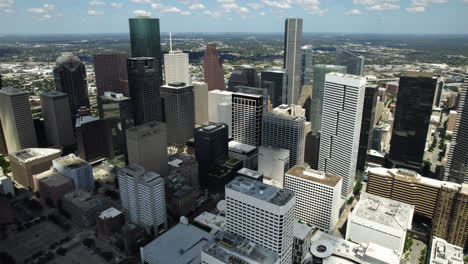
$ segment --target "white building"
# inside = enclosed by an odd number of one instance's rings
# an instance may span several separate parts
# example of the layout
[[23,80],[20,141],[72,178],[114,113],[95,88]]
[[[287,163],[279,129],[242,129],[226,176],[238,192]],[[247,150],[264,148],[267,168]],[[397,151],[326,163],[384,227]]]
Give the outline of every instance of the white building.
[[226,230],[230,232],[241,236],[256,244],[260,245],[277,253],[282,263],[291,263],[292,259],[293,232],[294,226],[294,216],[295,198],[292,192],[277,188],[246,177],[237,177],[225,186],[225,193],[227,205],[226,216]]
[[243,93],[234,93],[232,96],[232,136],[235,141],[254,146],[260,146],[262,142],[262,127],[263,105],[264,96],[260,95]]
[[414,206],[404,203],[385,198],[379,196],[366,193],[362,193],[359,201],[354,209],[348,217],[346,233],[346,239],[358,243],[374,243],[379,245],[396,251],[401,255],[403,252],[404,244],[407,232],[411,227],[414,211]]
[[430,251],[428,253],[429,264],[463,264],[464,262],[463,258],[464,258],[463,248],[458,246],[453,245],[449,243],[445,240],[437,237],[433,237]]
[[208,121],[215,123],[225,123],[228,127],[228,136],[232,138],[232,92],[226,91],[217,90],[213,90],[208,93]]
[[52,161],[53,166],[60,174],[73,180],[75,189],[80,189],[87,192],[93,192],[95,187],[94,184],[93,172],[91,164],[73,154],[69,154],[69,155],[56,159]]
[[207,125],[209,120],[208,113],[208,104],[209,106],[208,97],[208,84],[201,82],[193,82],[192,84],[194,88],[193,87],[194,92],[195,114],[195,124],[200,126],[205,125]]
[[215,238],[207,245],[203,247],[201,255],[201,264],[230,264],[234,263],[251,264],[279,264],[279,259],[276,253],[263,247],[249,241],[248,240],[229,232],[222,232],[217,234]]
[[258,168],[258,148],[254,146],[249,145],[234,141],[230,141],[228,144],[229,148],[229,158],[234,158],[243,161],[243,167],[246,168],[250,169],[255,170]]
[[342,178],[338,176],[310,169],[307,169],[302,166],[294,166],[285,175],[284,189],[291,191],[295,194],[296,200],[295,219],[314,225],[324,231],[331,231],[339,220],[339,213],[341,205],[341,196]]
[[264,182],[270,185],[275,186],[279,188],[283,188],[284,176],[289,167],[289,150],[276,147],[268,146],[260,146],[259,148],[258,167],[258,171],[264,175]]
[[365,91],[366,79],[367,78],[353,75],[347,75],[339,73],[327,73],[325,80],[325,85],[321,126],[321,130],[319,161],[318,170],[343,177],[342,196],[347,197],[351,194],[355,179],[356,167],[359,143]]
[[153,172],[146,172],[143,167],[135,164],[131,164],[126,167],[121,169],[118,174],[118,177],[122,207],[128,214],[130,221],[143,227],[149,232],[153,232],[156,234],[166,229],[167,227],[166,206],[165,195],[164,180],[160,175]]
[[189,57],[188,53],[184,53],[181,51],[171,51],[167,54],[164,54],[165,83],[167,84],[177,82],[183,82],[187,84],[191,84],[191,80],[189,72]]

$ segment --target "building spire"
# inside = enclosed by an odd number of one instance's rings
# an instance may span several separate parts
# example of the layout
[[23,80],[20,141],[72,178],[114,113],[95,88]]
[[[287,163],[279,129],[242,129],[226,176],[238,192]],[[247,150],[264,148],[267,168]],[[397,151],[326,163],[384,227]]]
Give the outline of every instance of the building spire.
[[170,53],[172,54],[173,53],[172,46],[172,32],[169,33],[170,37]]

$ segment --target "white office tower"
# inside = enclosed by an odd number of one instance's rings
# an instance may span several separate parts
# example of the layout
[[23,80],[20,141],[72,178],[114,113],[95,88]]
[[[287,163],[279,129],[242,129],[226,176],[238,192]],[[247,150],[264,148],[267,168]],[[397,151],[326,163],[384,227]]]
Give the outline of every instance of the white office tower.
[[3,133],[8,152],[16,152],[26,148],[33,148],[37,147],[37,143],[36,134],[31,112],[28,93],[11,87],[5,87],[0,90],[0,119],[3,129]]
[[291,191],[296,195],[296,205],[295,214],[296,220],[302,221],[313,225],[326,232],[331,231],[339,220],[339,214],[341,203],[341,195],[342,179],[338,176],[310,169],[307,169],[302,166],[294,166],[285,175],[284,189]]
[[401,255],[403,252],[407,232],[411,227],[415,206],[363,192],[359,201],[354,209],[348,217],[345,239],[358,243],[374,243],[379,245],[396,251]]
[[53,166],[60,174],[73,180],[75,189],[79,189],[88,192],[93,192],[95,187],[94,183],[93,172],[91,164],[73,154],[69,154],[69,155],[56,159],[52,161]]
[[271,146],[260,146],[258,156],[258,171],[264,175],[264,183],[275,186],[279,188],[283,188],[284,178],[284,173],[288,170],[289,166],[290,158],[289,150]]
[[254,243],[269,249],[278,254],[281,263],[292,263],[292,253],[294,221],[295,195],[292,192],[268,185],[247,177],[237,177],[225,186],[225,193],[227,205],[226,214],[226,230],[230,232],[241,236]]
[[169,171],[167,152],[167,139],[166,124],[159,122],[153,121],[126,130],[128,158],[129,163],[137,164],[144,167],[146,170],[155,172],[164,177],[168,175]]
[[289,110],[297,108],[292,108],[286,105],[282,105],[272,110],[274,111],[263,114],[262,142],[263,141],[262,145],[279,147],[290,151],[290,160],[288,169],[296,165],[303,165],[304,160],[305,140],[305,125],[306,121],[305,117],[296,116],[292,115],[296,112]]
[[130,164],[126,167],[121,169],[118,173],[118,178],[122,207],[128,214],[130,221],[141,226],[147,230],[147,232],[157,234],[166,229],[167,227],[166,207],[165,196],[164,179],[158,174],[150,171],[146,171],[143,167],[135,164]]
[[192,84],[194,88],[193,87],[194,92],[195,114],[195,124],[200,126],[209,124],[208,123],[208,104],[209,106],[208,99],[208,84],[207,84],[203,82],[193,82]]
[[209,122],[218,123],[223,123],[228,125],[228,135],[230,139],[232,136],[232,92],[226,91],[217,90],[213,90],[208,93],[208,110]]
[[182,82],[187,84],[191,84],[191,80],[189,70],[189,54],[181,51],[172,51],[172,38],[171,36],[170,43],[170,49],[169,53],[164,55],[165,82],[167,84],[177,82]]
[[263,95],[250,94],[244,93],[234,93],[232,96],[232,136],[235,141],[254,146],[260,146],[262,142],[261,140],[262,134],[263,99],[264,100]]
[[339,73],[328,73],[325,78],[325,85],[321,126],[320,148],[318,169],[322,171],[342,177],[343,182],[342,189],[342,197],[348,197],[351,193],[355,179],[356,167],[360,135],[364,99],[366,82],[366,78],[353,75],[347,75]]

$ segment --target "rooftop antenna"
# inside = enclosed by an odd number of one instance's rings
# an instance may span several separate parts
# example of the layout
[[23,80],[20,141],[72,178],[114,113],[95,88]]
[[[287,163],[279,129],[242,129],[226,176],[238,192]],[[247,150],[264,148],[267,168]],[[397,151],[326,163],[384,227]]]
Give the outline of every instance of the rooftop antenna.
[[170,53],[172,54],[173,53],[172,46],[172,32],[170,32]]

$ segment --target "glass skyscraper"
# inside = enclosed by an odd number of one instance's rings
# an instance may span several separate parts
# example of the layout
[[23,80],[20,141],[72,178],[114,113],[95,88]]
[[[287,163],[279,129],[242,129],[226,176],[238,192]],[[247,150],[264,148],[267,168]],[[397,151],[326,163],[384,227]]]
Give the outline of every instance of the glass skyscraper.
[[137,17],[135,18],[130,18],[129,21],[130,32],[131,52],[131,57],[154,57],[156,60],[161,61],[161,53],[160,32],[159,19],[147,17]]
[[261,87],[268,90],[269,97],[273,107],[276,107],[282,104],[286,104],[287,94],[287,77],[285,69],[273,69],[261,72]]
[[298,104],[301,93],[301,54],[302,32],[303,20],[300,18],[289,18],[285,20],[284,53],[284,66],[282,66],[286,69],[288,76],[288,83],[287,87],[288,91],[287,96],[287,104]]
[[364,60],[365,60],[363,56],[360,56],[352,52],[341,47],[336,47],[336,53],[335,64],[338,65],[346,66],[347,68],[347,74],[360,75],[364,74],[363,73],[364,65]]

